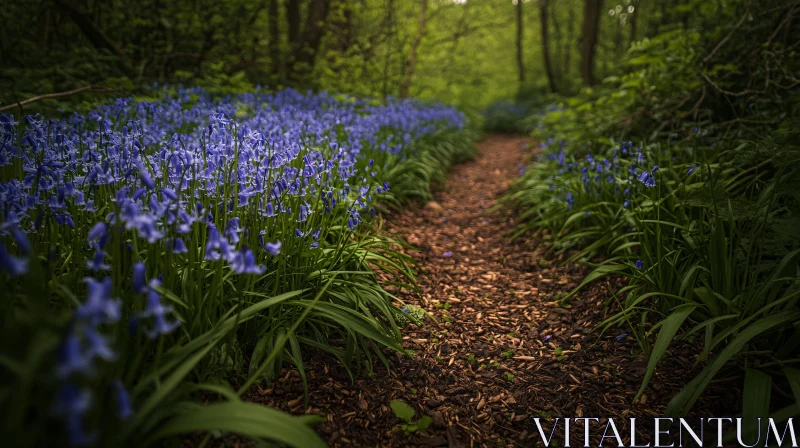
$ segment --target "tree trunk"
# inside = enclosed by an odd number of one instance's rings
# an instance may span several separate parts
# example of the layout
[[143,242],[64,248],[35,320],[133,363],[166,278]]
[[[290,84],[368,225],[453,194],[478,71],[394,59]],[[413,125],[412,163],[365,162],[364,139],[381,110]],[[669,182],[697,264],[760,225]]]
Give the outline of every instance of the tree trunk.
[[118,57],[121,68],[128,74],[133,74],[129,64],[129,59],[123,49],[118,46],[94,23],[86,12],[73,5],[62,0],[54,0],[57,6],[61,8],[80,29],[82,32],[95,47],[99,49],[108,49]]
[[278,0],[269,0],[268,11],[268,18],[269,36],[268,51],[273,74],[273,79],[282,80],[283,78],[283,63],[281,58],[280,47],[279,16],[279,9]]
[[582,29],[581,69],[581,75],[585,86],[591,86],[595,85],[594,70],[594,65],[598,38],[600,11],[602,7],[603,0],[584,0],[584,13]]
[[428,0],[421,0],[421,5],[417,33],[410,50],[405,76],[401,85],[400,92],[400,98],[407,98],[414,72],[417,53],[418,48],[421,42],[424,32]]
[[[555,81],[550,58],[548,28],[548,14],[547,7],[548,3],[547,0],[539,0],[539,6],[541,21],[541,26],[542,48],[544,66],[551,92],[557,93],[557,87]],[[522,3],[522,1],[518,0],[518,5]]]
[[517,0],[516,7],[516,44],[517,54],[518,76],[520,87],[522,89],[524,82],[524,71],[523,48],[523,10],[522,8],[523,0]]
[[394,15],[395,7],[394,0],[388,0],[386,11],[386,16],[384,28],[385,28],[388,36],[387,41],[387,49],[385,55],[382,84],[382,96],[385,97],[389,95],[389,72],[392,54],[391,50],[395,39],[395,24]]
[[554,42],[552,47],[553,51],[551,55],[553,63],[553,74],[560,80],[564,75],[560,73],[561,65],[559,62],[559,58],[563,57],[563,52],[559,53],[564,47],[564,37],[558,14],[558,10],[553,8],[553,2],[547,2],[547,12],[548,18],[552,20],[553,28]]
[[630,18],[630,32],[629,41],[631,44],[636,41],[637,27],[637,18],[639,14],[638,6],[636,8],[636,2],[632,2],[632,5],[634,5],[634,9],[633,13],[629,13],[628,15]]
[[575,17],[573,3],[570,1],[568,8],[568,24],[567,35],[565,40],[564,73],[564,79],[566,79],[570,72],[571,66],[571,54],[574,43],[575,43],[574,32]]
[[291,46],[298,45],[300,38],[300,6],[301,0],[289,0],[286,4],[286,16],[288,24],[288,40]]
[[325,24],[327,18],[330,10],[330,2],[327,0],[311,0],[307,7],[307,15],[300,40],[294,48],[294,52],[292,64],[290,72],[290,79],[303,86],[307,85],[314,67],[316,56],[326,29]]

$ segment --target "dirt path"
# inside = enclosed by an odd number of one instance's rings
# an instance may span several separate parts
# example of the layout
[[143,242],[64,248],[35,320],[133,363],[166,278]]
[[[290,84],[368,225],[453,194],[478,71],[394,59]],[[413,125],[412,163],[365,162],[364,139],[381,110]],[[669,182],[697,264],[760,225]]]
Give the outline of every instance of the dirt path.
[[[539,438],[532,416],[643,418],[661,414],[664,404],[686,378],[658,373],[642,402],[631,404],[647,360],[631,356],[635,342],[617,333],[600,336],[589,331],[601,320],[610,284],[596,284],[563,308],[556,299],[573,288],[586,273],[585,268],[562,266],[533,241],[522,239],[511,243],[503,234],[515,225],[510,214],[486,212],[519,174],[519,166],[524,160],[526,139],[491,135],[480,143],[477,160],[454,167],[445,189],[436,195],[438,206],[417,207],[389,219],[391,229],[422,250],[410,253],[428,274],[420,277],[421,296],[405,299],[433,313],[440,325],[428,320],[426,326],[406,328],[404,347],[414,351],[414,357],[392,356],[392,371],[387,373],[381,366],[373,378],[360,378],[352,385],[343,368],[333,363],[313,360],[309,377],[312,407],[306,411],[328,417],[320,430],[331,446],[539,446]],[[302,412],[302,387],[295,373],[290,372],[272,388],[251,399],[296,412]],[[391,400],[406,401],[421,415],[431,415],[434,424],[426,431],[408,436],[394,429],[399,422],[388,406]],[[692,363],[676,355],[665,371],[688,372]]]

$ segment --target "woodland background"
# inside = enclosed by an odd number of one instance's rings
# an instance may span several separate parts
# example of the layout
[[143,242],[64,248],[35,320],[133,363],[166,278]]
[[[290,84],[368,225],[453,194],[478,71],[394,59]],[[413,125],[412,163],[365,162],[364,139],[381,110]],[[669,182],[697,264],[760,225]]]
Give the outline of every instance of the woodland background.
[[696,22],[711,19],[719,22],[733,10],[722,1],[669,1],[661,2],[573,0],[512,1],[484,0],[264,0],[186,1],[24,0],[10,3],[0,10],[0,101],[5,105],[41,94],[69,91],[89,86],[134,92],[153,83],[183,83],[234,91],[254,85],[335,91],[368,96],[416,96],[480,110],[494,100],[514,98],[534,99],[552,91],[568,95],[618,73],[630,44],[672,28],[686,29]]

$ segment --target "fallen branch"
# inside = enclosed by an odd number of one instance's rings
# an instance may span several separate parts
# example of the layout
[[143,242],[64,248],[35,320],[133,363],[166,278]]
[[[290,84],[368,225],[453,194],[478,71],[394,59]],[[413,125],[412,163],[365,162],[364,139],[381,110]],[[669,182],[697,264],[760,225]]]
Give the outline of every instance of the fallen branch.
[[11,109],[17,107],[21,107],[40,100],[65,97],[87,91],[101,92],[118,91],[120,89],[115,89],[102,87],[98,87],[90,85],[69,91],[53,93],[40,95],[15,103],[1,107],[0,106],[0,111]]
[[748,15],[750,13],[745,13],[741,18],[737,24],[731,30],[725,38],[721,40],[711,52],[711,53],[704,58],[702,62],[708,62],[723,45],[731,38],[733,34],[742,24]]

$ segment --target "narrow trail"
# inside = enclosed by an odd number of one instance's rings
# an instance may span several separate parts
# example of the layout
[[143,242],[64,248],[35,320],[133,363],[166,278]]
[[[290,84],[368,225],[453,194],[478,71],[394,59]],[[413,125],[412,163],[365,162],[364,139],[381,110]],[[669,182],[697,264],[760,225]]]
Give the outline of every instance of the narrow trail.
[[[344,369],[335,363],[312,360],[309,374],[310,407],[306,412],[326,416],[327,421],[318,428],[331,446],[539,446],[541,442],[532,417],[613,417],[617,418],[661,416],[665,404],[690,372],[692,362],[680,356],[671,357],[670,365],[658,372],[642,401],[632,403],[646,365],[646,358],[631,356],[635,342],[625,335],[589,333],[602,319],[608,291],[617,288],[605,282],[586,289],[569,305],[560,306],[557,299],[574,288],[587,272],[585,267],[561,265],[562,257],[547,255],[544,247],[524,238],[510,243],[505,233],[514,226],[513,213],[488,212],[519,173],[519,165],[526,159],[525,138],[490,135],[480,143],[476,160],[454,167],[445,188],[436,194],[436,203],[414,207],[388,219],[390,229],[421,250],[409,251],[426,273],[419,278],[421,294],[404,296],[404,300],[430,312],[439,322],[404,329],[404,348],[415,351],[411,357],[398,354],[390,359],[392,370],[388,372],[380,365],[373,378],[358,378],[352,385]],[[302,412],[302,385],[296,372],[288,371],[274,387],[254,393],[249,399],[296,412]],[[391,400],[403,400],[417,411],[416,419],[427,414],[434,420],[429,430],[410,436],[393,429],[400,422],[388,407]],[[582,440],[582,426],[573,436],[573,441]]]

